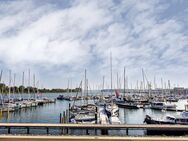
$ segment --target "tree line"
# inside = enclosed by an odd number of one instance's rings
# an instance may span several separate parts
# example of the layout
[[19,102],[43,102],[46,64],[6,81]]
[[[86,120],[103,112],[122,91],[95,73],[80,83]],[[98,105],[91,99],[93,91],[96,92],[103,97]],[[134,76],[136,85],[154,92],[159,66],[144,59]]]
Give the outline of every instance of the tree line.
[[68,89],[55,88],[51,89],[44,88],[40,89],[42,88],[37,89],[39,88],[28,86],[30,87],[24,87],[23,85],[17,86],[12,86],[10,87],[3,83],[0,83],[0,93],[5,93],[5,94],[9,93],[10,90],[10,93],[38,93],[36,92],[43,93],[58,93],[73,92],[80,92],[81,90],[81,88],[70,89],[66,88]]

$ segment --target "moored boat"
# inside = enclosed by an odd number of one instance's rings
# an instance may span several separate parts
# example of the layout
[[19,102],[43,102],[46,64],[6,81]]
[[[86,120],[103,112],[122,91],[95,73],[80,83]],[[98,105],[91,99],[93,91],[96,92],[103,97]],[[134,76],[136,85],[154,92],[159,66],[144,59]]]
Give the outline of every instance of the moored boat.
[[131,109],[139,109],[139,107],[137,106],[138,105],[132,102],[116,102],[116,103],[118,106],[119,107]]
[[180,115],[174,116],[167,116],[163,119],[157,119],[153,118],[148,115],[146,115],[144,122],[148,124],[177,124],[188,125],[188,111],[183,111]]
[[115,115],[118,116],[119,114],[119,110],[118,106],[114,103],[108,103],[104,106],[105,110],[105,111],[108,117],[113,116],[111,115]]
[[176,105],[174,104],[169,104],[162,102],[151,102],[151,108],[150,106],[151,109],[160,110],[165,110],[172,111],[176,111]]
[[56,98],[59,100],[64,100],[64,95],[60,95]]

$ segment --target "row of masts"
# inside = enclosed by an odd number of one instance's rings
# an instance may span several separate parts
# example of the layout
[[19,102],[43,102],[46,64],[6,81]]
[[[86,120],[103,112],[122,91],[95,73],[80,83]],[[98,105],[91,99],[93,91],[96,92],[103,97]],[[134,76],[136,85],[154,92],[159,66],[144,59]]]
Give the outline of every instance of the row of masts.
[[[8,86],[9,88],[8,93],[8,97],[10,100],[11,88],[12,86],[13,88],[13,89],[12,93],[15,94],[16,92],[15,88],[16,86],[16,77],[17,79],[16,75],[17,77],[16,73],[13,73],[13,75],[11,70],[9,70],[9,75]],[[39,82],[38,80],[36,84],[36,81],[35,74],[33,74],[33,85],[31,86],[31,80],[30,76],[31,78],[30,68],[28,71],[28,83],[27,87],[28,99],[31,98],[31,88],[36,88],[36,85],[38,88],[39,84]],[[22,88],[21,92],[17,92],[18,94],[23,93],[24,93],[25,79],[25,72],[23,72],[22,75],[22,81],[20,86],[22,86]],[[1,70],[0,77],[0,83],[3,84],[5,83],[2,81],[3,74],[3,70]],[[3,92],[1,89],[1,93],[3,93]]]
[[[31,76],[30,69],[28,71],[28,85],[26,88],[24,87],[25,83],[25,72],[22,73],[22,85],[20,85],[19,88],[17,86],[16,88],[16,76],[15,72],[12,76],[12,72],[13,71],[9,70],[8,91],[8,94],[3,88],[3,86],[7,86],[3,83],[5,82],[2,83],[2,78],[3,72],[1,69],[0,81],[0,85],[1,83],[2,87],[0,91],[1,99],[0,108],[0,112],[10,112],[19,110],[23,108],[37,107],[38,105],[42,105],[47,103],[51,103],[55,102],[54,100],[46,99],[42,99],[42,95],[39,95],[39,92],[37,86],[39,85],[39,81],[38,80],[36,84],[35,74],[33,74],[33,86],[30,85],[30,74]],[[25,93],[26,91],[27,89],[27,93]],[[21,92],[20,89],[18,89],[21,88]],[[7,98],[4,97],[7,96]],[[36,96],[37,93],[37,98]]]
[[[108,89],[122,89],[123,86],[124,92],[126,88],[127,89],[138,89],[142,90],[155,89],[171,89],[172,87],[170,80],[165,81],[163,78],[160,78],[160,85],[157,85],[156,79],[157,81],[156,75],[154,76],[152,81],[151,81],[148,79],[146,74],[143,68],[142,67],[141,72],[142,80],[137,80],[134,86],[132,82],[129,82],[129,78],[128,75],[124,74],[126,73],[126,68],[124,65],[123,76],[123,82],[124,84],[122,85],[122,78],[120,77],[118,72],[117,71],[117,76],[116,80],[117,84],[115,86],[115,82],[113,85],[113,81],[115,81],[114,77],[113,76],[113,67],[112,58],[112,54],[110,51],[110,86],[108,81],[104,82],[105,78],[104,74],[103,77],[102,75],[103,79],[102,85],[100,82],[99,85],[94,84],[93,86],[93,90]],[[175,84],[172,86],[177,87],[179,86],[179,84]],[[111,93],[112,95],[112,92]]]
[[[119,73],[117,73],[117,75],[116,79],[112,79],[112,81],[116,81],[117,82],[113,84],[113,83],[109,85],[109,84],[105,76],[103,74],[102,79],[102,83],[97,84],[93,84],[92,90],[93,88],[93,90],[110,89],[132,89],[143,90],[154,89],[152,90],[159,89],[173,89],[175,87],[179,87],[179,84],[174,84],[172,86],[170,80],[165,80],[162,78],[160,78],[160,82],[158,83],[161,83],[157,85],[156,78],[156,76],[154,76],[153,84],[152,81],[148,81],[148,80],[144,74],[144,79],[140,81],[138,80],[136,80],[136,83],[133,83],[129,81],[129,77],[127,76],[123,77],[123,79],[119,76]],[[123,84],[122,85],[122,80],[123,80]],[[106,79],[106,83],[105,81]]]

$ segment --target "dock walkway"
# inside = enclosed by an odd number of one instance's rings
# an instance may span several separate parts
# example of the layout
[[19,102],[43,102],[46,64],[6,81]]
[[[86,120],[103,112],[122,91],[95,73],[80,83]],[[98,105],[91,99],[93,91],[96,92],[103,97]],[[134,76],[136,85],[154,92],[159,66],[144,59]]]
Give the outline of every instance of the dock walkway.
[[[42,129],[46,130],[46,132],[42,134],[47,134],[51,133],[48,131],[51,129],[59,129],[65,131],[63,134],[65,135],[68,134],[70,129],[82,129],[87,131],[90,130],[94,131],[96,133],[93,135],[98,135],[96,131],[97,130],[102,130],[100,131],[109,130],[125,130],[126,132],[125,136],[126,135],[129,135],[129,130],[148,130],[146,131],[152,130],[164,131],[164,132],[168,131],[176,133],[178,132],[182,132],[182,133],[187,135],[188,133],[188,126],[186,125],[169,125],[143,124],[117,124],[113,125],[105,124],[104,125],[98,124],[54,124],[36,123],[0,123],[0,129],[7,129],[7,134],[13,134],[13,132],[11,129],[21,130],[26,129],[25,135],[26,134],[30,134],[30,129]],[[86,135],[89,135],[88,131]]]
[[6,135],[0,135],[0,141],[42,141],[46,140],[51,141],[61,141],[59,140],[68,141],[84,141],[88,140],[93,141],[188,141],[188,137],[170,137],[158,136],[140,137],[129,137],[131,136],[123,137],[115,136],[111,137],[107,136],[24,136]]
[[173,129],[179,130],[177,129],[184,129],[188,130],[188,126],[186,125],[175,125],[167,124],[163,125],[155,124],[120,124],[114,125],[106,124],[108,125],[94,124],[60,124],[38,123],[0,123],[0,128],[6,127],[4,128],[13,127],[33,127],[56,128],[67,128],[80,129],[78,128],[85,129],[92,129],[96,128],[101,129],[121,129],[125,128],[136,129]]

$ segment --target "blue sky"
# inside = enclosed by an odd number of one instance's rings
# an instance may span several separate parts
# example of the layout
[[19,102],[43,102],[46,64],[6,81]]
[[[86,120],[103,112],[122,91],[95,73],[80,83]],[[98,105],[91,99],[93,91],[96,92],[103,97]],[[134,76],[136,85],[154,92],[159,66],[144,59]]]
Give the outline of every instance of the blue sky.
[[84,71],[86,68],[89,81],[90,87],[101,88],[102,76],[105,75],[105,86],[108,87],[110,83],[110,70],[109,68],[110,64],[109,60],[110,52],[112,52],[113,64],[113,73],[114,87],[116,87],[116,74],[119,74],[119,81],[123,83],[123,67],[126,66],[126,74],[128,78],[129,86],[135,87],[137,80],[140,82],[142,78],[141,70],[143,67],[149,81],[153,82],[155,76],[159,88],[161,85],[161,77],[164,83],[171,79],[171,86],[177,85],[181,86],[188,87],[188,30],[188,0],[139,0],[82,0],[45,0],[41,1],[35,0],[12,0],[8,1],[0,0],[0,69],[4,69],[3,77],[3,81],[7,83],[8,75],[8,70],[11,69],[13,73],[17,73],[17,84],[21,84],[21,75],[23,71],[27,72],[30,67],[31,72],[36,74],[37,78],[44,87],[67,87],[67,80],[72,80],[72,86],[76,86],[84,77]]

